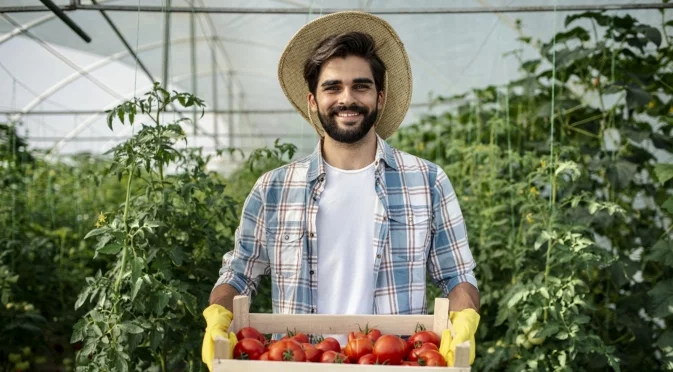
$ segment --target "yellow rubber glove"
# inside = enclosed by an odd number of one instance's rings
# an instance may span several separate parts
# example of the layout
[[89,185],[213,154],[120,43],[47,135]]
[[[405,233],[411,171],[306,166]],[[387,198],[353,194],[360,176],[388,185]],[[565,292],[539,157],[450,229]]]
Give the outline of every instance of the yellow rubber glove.
[[445,358],[448,366],[453,366],[455,362],[455,350],[456,346],[466,341],[470,341],[470,349],[469,364],[472,365],[474,361],[476,352],[475,334],[479,323],[480,317],[478,313],[472,309],[467,309],[457,312],[450,312],[450,318],[456,337],[452,337],[450,330],[443,330],[439,351]]
[[233,349],[237,342],[236,335],[232,332],[227,333],[229,327],[233,318],[233,314],[223,306],[216,304],[211,305],[203,311],[203,315],[206,321],[207,325],[204,336],[202,347],[202,360],[208,367],[209,371],[212,371],[212,366],[215,352],[214,351],[215,347],[214,342],[216,336],[220,336],[224,338],[228,338],[230,342],[230,358],[233,359]]

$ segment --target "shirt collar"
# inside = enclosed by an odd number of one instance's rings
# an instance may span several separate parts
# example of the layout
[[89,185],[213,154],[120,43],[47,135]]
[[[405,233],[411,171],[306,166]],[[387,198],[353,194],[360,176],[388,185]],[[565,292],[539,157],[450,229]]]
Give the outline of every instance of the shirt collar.
[[[325,172],[325,168],[322,155],[322,137],[318,142],[314,151],[310,157],[307,181],[311,182],[320,177],[324,177]],[[375,161],[377,165],[382,161],[391,168],[397,170],[397,163],[394,156],[392,148],[388,143],[377,134],[376,136],[377,140],[377,149],[375,157]]]

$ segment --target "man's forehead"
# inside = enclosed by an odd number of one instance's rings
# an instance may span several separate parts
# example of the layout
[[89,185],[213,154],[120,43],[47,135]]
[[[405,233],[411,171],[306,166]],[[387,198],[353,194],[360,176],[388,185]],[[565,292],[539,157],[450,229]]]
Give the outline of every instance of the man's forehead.
[[319,81],[321,82],[325,80],[341,80],[345,82],[351,82],[355,79],[364,78],[373,79],[373,75],[370,64],[363,58],[352,56],[344,58],[334,58],[327,61],[322,67],[320,72]]

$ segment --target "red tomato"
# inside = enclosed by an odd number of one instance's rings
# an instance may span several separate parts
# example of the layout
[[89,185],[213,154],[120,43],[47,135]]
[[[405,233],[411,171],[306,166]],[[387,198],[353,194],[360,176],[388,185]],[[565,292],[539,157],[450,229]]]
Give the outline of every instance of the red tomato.
[[260,356],[259,360],[262,361],[267,361],[271,360],[269,358],[269,353],[270,352],[266,351]]
[[331,337],[328,337],[316,345],[316,348],[324,352],[329,351],[341,352],[341,348],[339,342],[335,338]]
[[269,359],[275,361],[305,361],[306,357],[305,353],[301,346],[298,342],[288,339],[280,340],[269,347]]
[[300,343],[309,343],[309,339],[307,335],[303,333],[297,333],[293,336],[290,338]]
[[432,350],[427,350],[419,355],[418,360],[418,364],[422,366],[448,366],[444,358],[438,351]]
[[403,361],[401,365],[404,366],[420,366],[418,362],[414,361]]
[[416,361],[418,360],[418,356],[423,352],[427,350],[434,350],[438,351],[438,348],[435,344],[431,343],[426,343],[421,346],[410,351],[407,357],[407,360],[412,361]]
[[410,349],[418,348],[419,347],[426,343],[430,343],[434,344],[439,348],[441,340],[437,334],[432,331],[423,330],[416,333],[409,337],[407,343]]
[[263,343],[265,345],[267,341],[264,335],[252,327],[245,327],[238,331],[236,335],[239,342],[240,340],[247,338],[256,339]]
[[234,359],[253,360],[258,360],[261,355],[265,352],[265,348],[263,344],[259,340],[251,338],[246,338],[237,342],[234,348],[233,353]]
[[323,352],[315,347],[315,345],[308,343],[301,343],[302,347],[304,350],[306,357],[306,361],[309,362],[319,362]]
[[407,345],[405,341],[398,336],[390,335],[382,335],[376,342],[373,347],[373,354],[377,356],[379,361],[391,365],[399,365],[405,357],[407,353]]
[[365,329],[360,328],[360,332],[350,332],[348,340],[349,342],[353,339],[357,338],[366,337],[368,338],[374,343],[380,338],[382,334],[381,333],[378,329],[374,328],[369,329],[367,324],[365,328]]
[[345,355],[331,350],[323,353],[320,360],[321,363],[327,363],[348,364],[349,362],[349,358]]
[[366,337],[356,338],[350,341],[344,349],[344,353],[348,356],[350,360],[358,361],[362,356],[373,353],[373,344],[371,340],[365,336]]
[[358,364],[373,365],[379,365],[378,360],[376,356],[372,354],[367,354],[359,358],[358,363]]
[[282,337],[281,339],[283,340],[288,339],[292,339],[300,343],[309,343],[309,339],[307,335],[303,333],[299,332],[296,332],[296,328],[295,331],[289,331],[288,329],[287,335]]

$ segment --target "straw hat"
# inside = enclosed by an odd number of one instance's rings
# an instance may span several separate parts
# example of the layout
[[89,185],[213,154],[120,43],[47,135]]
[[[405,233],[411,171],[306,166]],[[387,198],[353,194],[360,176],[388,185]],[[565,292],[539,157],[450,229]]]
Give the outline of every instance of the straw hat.
[[278,67],[278,74],[281,87],[292,104],[299,112],[314,128],[320,136],[324,136],[324,131],[318,118],[313,119],[307,97],[309,90],[303,75],[304,64],[317,45],[324,39],[333,34],[356,31],[369,34],[374,39],[378,57],[382,60],[386,68],[384,83],[384,107],[379,112],[375,126],[377,133],[384,139],[395,133],[405,116],[410,104],[412,92],[412,78],[409,60],[403,45],[397,34],[387,22],[380,18],[367,13],[356,11],[344,11],[323,16],[303,26],[289,42],[281,56]]

